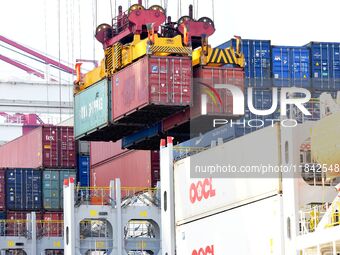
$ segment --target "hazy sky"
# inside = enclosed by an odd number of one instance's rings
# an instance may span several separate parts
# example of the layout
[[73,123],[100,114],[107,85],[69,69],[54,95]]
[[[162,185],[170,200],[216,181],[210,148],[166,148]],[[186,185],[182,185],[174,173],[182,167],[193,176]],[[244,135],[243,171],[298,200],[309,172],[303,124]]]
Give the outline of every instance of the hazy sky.
[[[188,4],[198,1],[198,8],[194,11],[198,13],[198,18],[204,16],[214,17],[216,33],[210,38],[210,42],[213,46],[224,42],[236,35],[252,39],[270,39],[275,45],[303,45],[310,41],[340,41],[340,32],[336,28],[339,23],[340,0],[334,0],[236,0],[232,1],[214,0],[214,16],[212,8],[212,0],[186,0],[176,1],[168,0],[168,14],[173,16],[173,20],[177,20],[179,15],[188,15]],[[99,60],[103,55],[100,44],[94,40],[93,31],[96,25],[104,22],[109,24],[111,19],[110,0],[2,0],[0,4],[1,13],[0,18],[1,30],[0,34],[26,45],[58,58],[60,53],[60,58],[73,64],[76,58],[94,59],[94,57]],[[0,62],[0,80],[9,79],[27,79],[28,75],[24,72]],[[1,47],[0,54],[22,61],[42,70],[46,67],[42,65],[28,60]],[[129,2],[136,3],[137,1],[116,0],[117,5],[122,4],[125,11]],[[164,3],[164,0],[148,0],[148,5]],[[183,3],[181,13],[177,10],[179,2]],[[59,39],[59,1],[60,3],[60,44]],[[97,18],[94,14],[97,1]],[[58,76],[60,72],[53,72]],[[115,1],[111,0],[114,7]]]

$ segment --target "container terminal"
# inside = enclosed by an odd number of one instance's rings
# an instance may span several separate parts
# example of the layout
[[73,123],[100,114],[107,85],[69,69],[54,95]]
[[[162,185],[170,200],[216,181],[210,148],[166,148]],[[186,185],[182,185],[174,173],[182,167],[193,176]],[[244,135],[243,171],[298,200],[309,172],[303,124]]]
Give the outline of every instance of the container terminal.
[[[165,1],[155,4],[139,0],[130,2],[126,10],[115,1],[110,1],[111,18],[103,23],[98,22],[97,0],[92,6],[96,17],[93,39],[103,55],[101,59],[71,59],[70,63],[52,57],[4,35],[0,35],[0,49],[6,49],[47,67],[47,72],[0,53],[1,61],[29,74],[35,79],[26,81],[0,81],[0,255],[173,255],[178,254],[205,255],[232,254],[319,255],[340,255],[340,177],[340,42],[307,41],[301,46],[275,45],[271,40],[251,39],[235,36],[213,47],[210,40],[220,27],[215,24],[214,4],[212,0],[212,16],[198,16],[198,0],[178,11],[178,19],[168,15],[171,3]],[[59,120],[51,121],[47,115],[59,116]],[[72,82],[63,80],[61,74],[68,75]],[[69,31],[59,31],[59,40],[62,33],[69,35]]]

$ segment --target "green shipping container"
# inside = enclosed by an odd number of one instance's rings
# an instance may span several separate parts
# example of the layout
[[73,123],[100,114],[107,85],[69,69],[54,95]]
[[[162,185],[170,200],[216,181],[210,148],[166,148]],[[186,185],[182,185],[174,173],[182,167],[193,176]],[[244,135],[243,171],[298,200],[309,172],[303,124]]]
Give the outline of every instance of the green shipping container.
[[61,210],[63,207],[63,181],[65,178],[72,177],[76,178],[76,171],[74,170],[66,169],[62,169],[60,170],[43,170],[43,206],[45,210]]
[[66,170],[60,171],[59,179],[60,177],[60,198],[62,198],[58,201],[60,201],[60,205],[59,205],[62,210],[63,207],[63,189],[64,179],[68,179],[69,177],[73,177],[75,180],[74,184],[78,183],[76,181],[76,171],[74,170],[64,169]]
[[76,95],[74,99],[75,119],[74,126],[75,138],[78,139],[93,132],[97,129],[108,125],[109,120],[108,87],[108,80],[105,79],[96,83],[85,90]]

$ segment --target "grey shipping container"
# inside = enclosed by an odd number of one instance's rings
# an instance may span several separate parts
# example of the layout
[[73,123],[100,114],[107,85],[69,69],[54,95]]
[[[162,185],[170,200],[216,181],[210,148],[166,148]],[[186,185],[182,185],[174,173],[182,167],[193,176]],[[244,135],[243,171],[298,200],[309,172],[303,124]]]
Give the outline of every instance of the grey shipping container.
[[66,169],[58,170],[60,169],[56,170],[44,170],[43,173],[43,179],[42,183],[43,189],[43,206],[45,210],[50,210],[52,211],[57,210],[61,210],[63,207],[63,181],[65,178],[72,177],[76,178],[76,171],[72,169]]

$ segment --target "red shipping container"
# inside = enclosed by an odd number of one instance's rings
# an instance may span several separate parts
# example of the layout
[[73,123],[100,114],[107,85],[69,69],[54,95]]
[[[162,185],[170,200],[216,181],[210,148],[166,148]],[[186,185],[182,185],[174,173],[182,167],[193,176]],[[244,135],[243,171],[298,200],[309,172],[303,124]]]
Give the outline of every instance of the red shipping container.
[[[7,212],[7,216],[6,235],[9,236],[25,236],[26,234],[26,224],[30,222],[25,221],[27,220],[27,214],[31,213],[29,212]],[[40,212],[36,212],[36,220],[41,222],[42,218],[42,214]],[[37,222],[37,233],[39,234],[41,231],[42,227],[41,223]]]
[[179,57],[169,56],[163,57],[151,56],[147,56],[120,71],[112,76],[112,120],[115,122],[131,124],[132,123],[153,123],[171,115],[186,106],[192,105],[192,63],[190,58],[186,57]]
[[127,151],[126,149],[122,149],[121,140],[120,140],[116,142],[90,142],[90,162],[91,166],[94,166],[99,163],[103,163],[103,162],[111,159]]
[[[19,168],[75,168],[75,155],[74,142],[70,142],[73,138],[73,127],[65,127],[43,126],[33,130],[27,134],[16,139],[0,147],[0,167]],[[69,130],[69,136],[65,137],[65,130]],[[69,142],[65,143],[65,138]],[[71,148],[64,148],[69,147]]]
[[121,186],[128,187],[148,187],[155,186],[160,177],[159,158],[159,152],[155,151],[129,151],[125,153],[120,155],[112,160],[98,166],[91,168],[91,186],[106,187],[110,185],[110,180],[114,180],[116,178],[120,178],[121,182]]
[[244,70],[241,68],[215,67],[208,67],[199,67],[194,70],[194,105],[191,109],[190,113],[192,118],[196,118],[201,116],[201,95],[203,94],[207,95],[207,115],[220,116],[228,117],[232,116],[233,110],[233,97],[230,91],[223,89],[215,89],[213,85],[220,84],[226,84],[233,85],[240,88],[244,92]]
[[63,234],[63,213],[61,212],[45,212],[43,215],[42,232],[42,236],[52,237],[56,237],[64,235]]
[[5,198],[6,196],[5,191],[6,193],[5,188],[5,169],[0,169],[0,211],[6,210],[5,209]]

